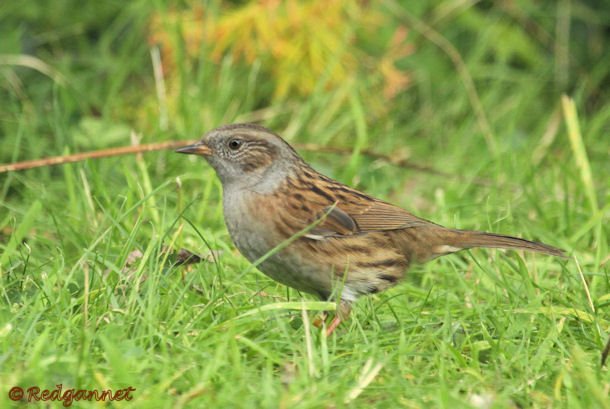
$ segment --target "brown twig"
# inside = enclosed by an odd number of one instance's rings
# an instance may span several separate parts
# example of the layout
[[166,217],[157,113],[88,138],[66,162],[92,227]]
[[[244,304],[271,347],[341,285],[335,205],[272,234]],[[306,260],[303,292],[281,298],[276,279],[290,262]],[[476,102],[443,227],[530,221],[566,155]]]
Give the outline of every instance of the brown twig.
[[0,165],[0,174],[8,172],[24,170],[40,167],[58,165],[77,162],[90,159],[118,156],[132,154],[178,148],[196,142],[194,141],[171,141],[165,142],[140,145],[111,148],[87,152],[52,157]]
[[[384,161],[399,167],[412,169],[441,176],[450,176],[450,174],[424,165],[416,164],[402,157],[383,154],[364,149],[359,153],[370,158]],[[330,153],[344,155],[353,153],[353,150],[344,148],[333,147],[316,145],[317,144],[297,144],[296,147],[301,150],[313,152]]]
[[[95,159],[163,150],[168,149],[174,149],[191,144],[197,141],[169,141],[166,142],[111,148],[94,151],[51,157],[8,164],[0,164],[0,174],[15,171],[26,170],[39,167],[51,166],[77,162],[89,159]],[[412,162],[402,157],[383,154],[368,150],[362,150],[361,154],[374,159],[382,160],[401,168],[409,169],[434,175],[444,177],[464,180],[465,178],[458,174],[441,171],[432,167]],[[297,144],[296,147],[301,150],[313,152],[327,153],[343,155],[347,155],[353,153],[352,149],[323,146],[312,144]],[[477,185],[488,186],[493,183],[489,180],[478,178],[475,178],[471,181]]]
[[[432,167],[413,162],[405,158],[398,155],[394,156],[386,154],[383,154],[366,149],[360,151],[361,154],[370,158],[384,161],[400,168],[409,169],[438,176],[462,180],[471,179],[456,173],[445,172]],[[312,144],[298,144],[295,146],[301,150],[315,152],[328,153],[344,155],[350,154],[353,152],[351,149],[323,146]],[[489,186],[493,185],[493,181],[483,178],[476,177],[472,179],[472,183],[483,186]]]

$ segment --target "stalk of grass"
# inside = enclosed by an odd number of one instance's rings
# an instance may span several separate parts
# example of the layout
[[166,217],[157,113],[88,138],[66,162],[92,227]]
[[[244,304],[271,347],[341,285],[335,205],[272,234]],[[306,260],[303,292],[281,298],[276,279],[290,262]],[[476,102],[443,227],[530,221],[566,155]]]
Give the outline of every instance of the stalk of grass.
[[598,200],[596,195],[590,163],[588,158],[580,129],[576,107],[574,100],[563,94],[561,101],[568,132],[570,143],[576,164],[580,172],[581,180],[591,208],[593,215],[597,214],[599,210]]

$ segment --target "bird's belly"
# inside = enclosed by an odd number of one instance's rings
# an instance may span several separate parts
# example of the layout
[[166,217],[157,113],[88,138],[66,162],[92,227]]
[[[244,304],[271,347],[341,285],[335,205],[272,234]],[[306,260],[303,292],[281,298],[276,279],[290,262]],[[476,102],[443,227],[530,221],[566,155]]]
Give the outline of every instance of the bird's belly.
[[341,294],[341,298],[348,301],[353,301],[362,295],[379,292],[396,284],[402,276],[407,266],[406,261],[393,253],[391,257],[398,257],[395,264],[376,263],[375,260],[387,259],[387,250],[370,247],[368,252],[363,253],[345,252],[355,243],[362,248],[362,237],[354,238],[338,238],[327,239],[323,242],[313,241],[307,238],[299,238],[281,250],[276,248],[281,242],[270,242],[264,239],[258,230],[251,225],[240,228],[236,234],[231,233],[234,243],[241,253],[252,263],[266,257],[257,267],[262,272],[276,281],[301,291],[317,295],[325,299],[330,297],[335,288]]
[[304,237],[297,238],[289,244],[284,241],[291,238],[280,235],[270,222],[274,216],[261,214],[270,210],[261,205],[257,209],[257,217],[243,217],[254,213],[252,208],[241,208],[234,203],[247,201],[225,201],[225,221],[233,242],[240,252],[252,263],[260,262],[256,267],[265,274],[276,281],[301,291],[318,295],[323,298],[328,298],[337,286],[343,300],[352,301],[362,295],[381,291],[396,284],[402,276],[408,265],[406,258],[394,250],[389,236],[381,233],[376,233],[319,240],[314,240]]
[[233,242],[242,255],[252,263],[258,263],[257,268],[265,274],[276,281],[301,291],[319,295],[325,294],[325,289],[331,285],[331,274],[323,273],[319,265],[304,259],[296,252],[292,245],[282,249],[277,249],[288,237],[281,237],[268,222],[273,219],[260,214],[270,210],[263,207],[257,207],[258,217],[249,217],[245,215],[252,215],[252,207],[240,207],[239,203],[243,204],[249,202],[231,200],[231,196],[225,194],[224,209],[226,225]]
[[281,242],[272,241],[251,225],[248,227],[244,226],[233,232],[229,229],[233,242],[241,253],[245,257],[252,263],[258,263],[257,268],[271,278],[283,284],[304,292],[320,295],[326,294],[326,290],[331,286],[332,274],[322,265],[304,259],[295,252],[292,245],[282,249],[277,247]]

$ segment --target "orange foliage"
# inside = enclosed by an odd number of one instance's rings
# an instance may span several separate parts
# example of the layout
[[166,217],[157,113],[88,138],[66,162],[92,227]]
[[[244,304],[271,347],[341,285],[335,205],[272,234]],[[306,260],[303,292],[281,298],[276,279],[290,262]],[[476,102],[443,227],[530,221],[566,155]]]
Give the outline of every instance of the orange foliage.
[[159,13],[154,16],[151,25],[151,42],[161,44],[166,75],[171,75],[176,47],[175,33],[181,33],[187,57],[193,59],[201,57],[202,49],[205,57],[217,62],[225,55],[232,55],[236,61],[251,63],[258,61],[275,82],[274,95],[278,99],[293,94],[308,95],[316,88],[322,79],[327,89],[355,78],[359,74],[368,74],[380,77],[382,95],[388,100],[409,86],[409,75],[395,67],[395,62],[413,52],[413,47],[407,43],[407,28],[398,26],[392,39],[381,56],[373,56],[364,51],[358,42],[358,33],[376,36],[375,30],[387,23],[384,16],[361,2],[346,0],[318,0],[300,1],[260,0],[227,10],[217,17],[197,4],[188,10]]

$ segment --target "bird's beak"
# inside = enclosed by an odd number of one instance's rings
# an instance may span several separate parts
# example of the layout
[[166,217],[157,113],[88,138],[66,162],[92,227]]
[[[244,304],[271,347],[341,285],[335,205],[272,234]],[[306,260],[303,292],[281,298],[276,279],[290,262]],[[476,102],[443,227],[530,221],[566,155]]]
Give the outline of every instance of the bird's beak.
[[176,150],[177,153],[192,154],[203,156],[208,156],[212,155],[212,151],[209,146],[208,146],[202,142],[198,142],[198,143],[180,148]]

